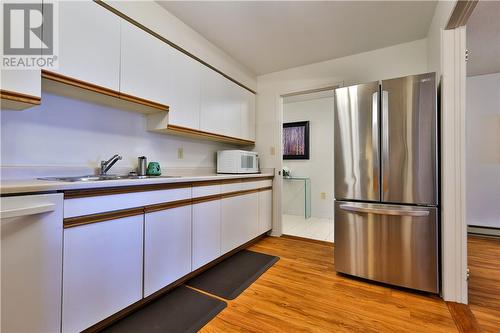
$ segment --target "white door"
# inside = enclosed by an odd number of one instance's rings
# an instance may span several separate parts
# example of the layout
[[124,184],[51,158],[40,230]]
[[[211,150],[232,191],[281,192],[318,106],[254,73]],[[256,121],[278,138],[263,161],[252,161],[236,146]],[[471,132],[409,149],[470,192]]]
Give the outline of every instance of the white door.
[[191,272],[191,205],[169,209],[145,214],[145,228],[144,297],[146,297]]
[[202,64],[182,53],[176,50],[172,50],[171,67],[169,75],[174,83],[172,84],[168,94],[169,98],[169,107],[168,124],[194,129],[200,129],[200,111],[201,89],[201,78]]
[[58,60],[59,68],[53,71],[63,75],[117,91],[119,90],[120,61],[120,17],[92,1],[59,1],[59,51]]
[[249,194],[225,198],[221,200],[221,254],[224,254],[245,243],[256,237],[258,234],[259,216],[258,212],[259,206],[259,201],[258,192]]
[[61,305],[62,264],[63,214],[63,194],[46,194],[24,196],[4,197],[0,198],[1,215],[1,332],[56,332],[60,331]]
[[194,270],[208,263],[221,255],[221,200],[206,201],[192,205],[193,213],[193,257],[192,262]]
[[172,82],[171,73],[172,66],[171,62],[173,50],[170,46],[157,38],[122,19],[121,26],[121,55],[120,78],[120,92],[159,103],[169,105],[171,93]]
[[64,229],[63,300],[62,332],[79,332],[132,304],[142,298],[143,250],[143,215],[122,218]]
[[267,190],[259,192],[259,234],[262,234],[272,229],[272,190]]

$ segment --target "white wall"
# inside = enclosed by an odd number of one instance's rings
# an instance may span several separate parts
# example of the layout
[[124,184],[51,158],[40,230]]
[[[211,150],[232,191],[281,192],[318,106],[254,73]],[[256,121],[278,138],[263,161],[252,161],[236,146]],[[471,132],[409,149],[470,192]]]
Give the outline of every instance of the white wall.
[[[41,105],[22,111],[1,111],[1,158],[2,166],[56,166],[95,167],[99,165],[100,161],[108,158],[114,154],[121,154],[124,159],[115,165],[133,168],[137,163],[137,156],[146,155],[149,161],[159,161],[163,167],[215,167],[215,153],[217,149],[226,148],[229,146],[214,143],[148,132],[146,130],[146,118],[142,114],[124,111],[88,102],[51,94],[43,92]],[[178,159],[176,150],[181,147],[185,150],[183,159]]]
[[280,152],[281,138],[277,132],[280,128],[280,101],[279,96],[287,93],[304,91],[310,89],[336,85],[342,82],[346,85],[427,72],[427,40],[423,39],[411,42],[345,57],[299,67],[264,75],[258,77],[257,100],[257,132],[256,150],[261,154],[261,162],[264,167],[280,168],[281,159],[279,156]]
[[256,89],[256,76],[248,69],[237,62],[222,50],[210,42],[197,32],[188,26],[154,1],[104,1],[119,11],[135,20],[201,59],[243,84],[254,90]]
[[500,73],[486,75],[467,77],[466,96],[466,181],[467,193],[466,197],[467,207],[467,225],[473,225],[500,228]]
[[[284,160],[283,164],[291,169],[293,175],[311,178],[311,213],[313,217],[333,219],[333,194],[334,188],[333,165],[334,115],[334,97],[329,97],[284,104],[283,112],[284,122],[309,121],[310,135],[310,160]],[[283,210],[284,214],[303,215],[304,211],[304,182],[292,181],[284,181],[283,198]],[[320,198],[322,191],[326,194],[325,199]]]

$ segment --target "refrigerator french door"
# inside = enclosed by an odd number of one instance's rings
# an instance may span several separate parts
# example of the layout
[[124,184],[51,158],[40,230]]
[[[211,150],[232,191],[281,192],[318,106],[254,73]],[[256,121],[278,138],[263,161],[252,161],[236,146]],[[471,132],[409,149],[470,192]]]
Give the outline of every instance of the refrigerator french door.
[[437,119],[435,72],[335,89],[335,265],[336,271],[381,282],[435,293],[439,292],[438,263],[438,224]]

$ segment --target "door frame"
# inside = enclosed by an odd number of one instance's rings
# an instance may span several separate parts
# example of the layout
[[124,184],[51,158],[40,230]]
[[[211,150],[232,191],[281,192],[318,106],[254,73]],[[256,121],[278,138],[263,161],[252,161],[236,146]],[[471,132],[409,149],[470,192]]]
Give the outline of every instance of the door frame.
[[270,235],[278,237],[282,235],[283,195],[283,180],[282,176],[283,162],[282,132],[283,120],[283,101],[284,97],[294,96],[297,95],[332,90],[344,86],[344,81],[334,83],[325,85],[318,85],[305,87],[302,89],[284,90],[275,95],[276,110],[279,110],[276,114],[276,122],[278,125],[277,131],[275,131],[275,141],[278,147],[275,154],[274,165],[279,166],[279,170],[275,170],[275,180],[273,184],[273,228]]
[[442,209],[441,243],[442,255],[442,296],[444,300],[467,304],[468,300],[467,267],[467,239],[465,157],[465,100],[466,66],[465,56],[466,48],[466,30],[464,25],[456,28],[442,31],[442,68],[441,91],[441,141]]

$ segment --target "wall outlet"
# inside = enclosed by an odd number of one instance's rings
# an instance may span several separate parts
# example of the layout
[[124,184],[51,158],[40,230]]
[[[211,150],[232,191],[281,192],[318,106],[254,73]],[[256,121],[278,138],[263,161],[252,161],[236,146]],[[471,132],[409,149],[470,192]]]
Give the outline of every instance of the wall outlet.
[[320,198],[322,199],[326,199],[326,193],[325,192],[321,192],[320,194]]
[[276,154],[276,150],[274,146],[271,146],[270,149],[270,155],[273,156]]
[[178,148],[177,153],[178,159],[183,159],[184,153],[184,151],[182,147],[180,148]]

